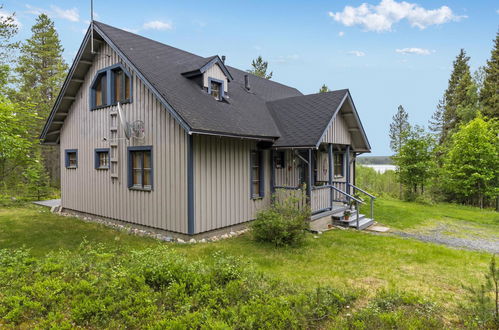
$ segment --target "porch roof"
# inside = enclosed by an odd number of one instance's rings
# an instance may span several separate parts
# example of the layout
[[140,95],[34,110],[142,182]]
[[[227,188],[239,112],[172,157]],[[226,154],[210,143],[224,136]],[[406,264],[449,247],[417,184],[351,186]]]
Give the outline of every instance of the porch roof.
[[358,149],[358,151],[365,152],[370,150],[370,146],[352,100],[348,89],[343,89],[330,92],[291,97],[274,101],[267,102],[267,105],[279,129],[281,136],[274,145],[275,147],[314,148],[319,145],[324,134],[344,104],[347,104],[353,114],[354,120],[350,123],[352,127],[355,127],[355,131],[359,136],[353,137],[354,142],[353,150]]

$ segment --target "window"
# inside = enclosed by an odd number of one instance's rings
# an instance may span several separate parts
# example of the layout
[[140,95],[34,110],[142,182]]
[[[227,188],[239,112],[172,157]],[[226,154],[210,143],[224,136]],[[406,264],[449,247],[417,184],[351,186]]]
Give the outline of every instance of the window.
[[263,172],[264,174],[263,163],[263,151],[251,151],[250,161],[251,165],[251,198],[260,198],[264,197],[264,177]]
[[78,164],[77,149],[66,149],[65,152],[65,167],[69,169],[76,169]]
[[113,77],[113,98],[112,103],[115,104],[118,102],[123,103],[130,102],[130,77],[120,68],[112,71]]
[[334,176],[337,177],[343,177],[344,175],[344,154],[340,153],[335,153],[334,156]]
[[91,86],[90,103],[91,101],[91,110],[97,109],[108,106],[117,104],[118,102],[123,103],[131,102],[131,77],[123,68],[119,63],[110,67],[98,71],[98,72]]
[[101,149],[95,149],[95,169],[109,169],[110,165],[109,156],[109,149],[105,148]]
[[278,168],[284,168],[285,166],[285,152],[283,151],[279,151],[281,152],[276,152],[275,157],[275,167]]
[[208,78],[208,93],[212,95],[215,99],[221,101],[223,98],[224,94],[223,85],[223,81],[212,78]]
[[97,77],[94,87],[95,98],[95,102],[94,106],[97,107],[101,107],[107,105],[107,92],[106,94],[107,86],[107,75],[104,73]]
[[146,190],[152,190],[153,184],[152,152],[152,147],[128,147],[129,155],[128,184],[129,188],[135,189]]

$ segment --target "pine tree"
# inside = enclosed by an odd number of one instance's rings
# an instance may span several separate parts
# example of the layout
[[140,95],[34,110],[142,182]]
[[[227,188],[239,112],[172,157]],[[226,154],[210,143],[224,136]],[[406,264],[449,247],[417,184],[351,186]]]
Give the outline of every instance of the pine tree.
[[457,105],[456,108],[456,115],[457,125],[465,124],[475,118],[479,110],[479,103],[478,88],[475,83],[469,71],[465,71],[458,84],[456,90],[455,97]]
[[448,86],[433,118],[434,121],[431,124],[433,128],[440,127],[439,142],[440,144],[444,144],[448,137],[459,124],[458,106],[460,106],[465,99],[463,96],[463,91],[469,90],[468,83],[472,79],[463,81],[460,87],[461,79],[466,76],[471,77],[469,65],[468,63],[469,59],[463,48],[460,52],[453,63],[453,69],[448,84]]
[[252,64],[251,64],[253,68],[251,70],[247,70],[247,72],[251,73],[257,76],[267,79],[271,79],[273,74],[271,71],[268,75],[267,72],[268,66],[268,62],[264,61],[262,57],[258,55],[258,58],[252,61]]
[[[11,14],[13,15],[0,16],[0,65],[5,65],[11,57],[12,50],[18,46],[18,42],[12,42],[12,38],[17,34],[18,30],[18,26],[15,20],[15,14]],[[4,7],[0,5],[0,11]]]
[[[45,14],[40,14],[37,18],[35,23],[31,29],[33,35],[23,43],[20,50],[20,54],[15,71],[17,74],[17,90],[12,93],[17,102],[25,105],[30,104],[31,106],[27,111],[37,114],[38,120],[31,131],[33,140],[36,140],[50,112],[66,74],[67,66],[63,59],[62,55],[63,51],[58,34],[51,19]],[[42,157],[44,160],[44,164],[50,175],[53,184],[57,184],[60,173],[59,152],[57,147],[52,147],[44,146],[42,149]]]
[[59,37],[52,20],[45,14],[40,14],[36,20],[35,24],[31,29],[32,35],[21,47],[21,53],[15,70],[18,75],[19,92],[15,96],[22,101],[31,100],[34,104],[34,111],[37,111],[41,118],[40,123],[40,128],[47,118],[64,79],[68,68],[62,57],[63,49],[61,45]]
[[410,126],[408,120],[408,114],[405,110],[402,105],[399,105],[397,112],[392,118],[392,122],[390,125],[389,138],[390,136],[390,147],[395,153],[399,152],[405,141],[410,130]]
[[[389,138],[390,136],[390,147],[395,154],[395,157],[397,157],[406,141],[410,130],[410,125],[408,121],[408,114],[405,110],[402,105],[399,105],[397,112],[392,118],[392,122],[390,125]],[[402,198],[402,183],[400,180],[399,191],[399,198]]]
[[329,87],[325,84],[323,84],[319,91],[319,93],[323,93],[328,92],[330,91]]
[[482,110],[484,115],[491,118],[499,118],[499,32],[498,30],[494,43],[494,48],[491,53],[491,58],[487,61],[487,65],[485,67],[485,76],[482,89],[480,91],[480,100],[483,110]]

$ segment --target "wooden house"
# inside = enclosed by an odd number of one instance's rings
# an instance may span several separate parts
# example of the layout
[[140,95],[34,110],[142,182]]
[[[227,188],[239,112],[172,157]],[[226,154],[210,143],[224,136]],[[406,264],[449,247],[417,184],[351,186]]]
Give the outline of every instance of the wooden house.
[[[312,224],[326,225],[346,208],[343,202],[360,200],[354,194],[360,191],[355,185],[355,157],[371,149],[349,91],[344,90],[308,95],[304,95],[294,88],[255,76],[227,65],[223,56],[202,57],[99,22],[93,21],[87,32],[41,135],[42,143],[60,145],[62,209],[185,235],[195,235],[234,228],[255,219],[257,212],[269,206],[273,200],[305,190],[307,197],[304,202],[312,208]],[[360,228],[371,223],[371,218],[359,216],[356,226]]]

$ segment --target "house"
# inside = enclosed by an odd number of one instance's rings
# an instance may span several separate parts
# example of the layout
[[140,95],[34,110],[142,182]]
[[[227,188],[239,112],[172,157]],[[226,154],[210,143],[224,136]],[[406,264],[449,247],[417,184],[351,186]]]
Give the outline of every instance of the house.
[[[311,221],[322,226],[331,223],[333,215],[342,215],[346,201],[360,201],[354,194],[363,192],[355,186],[355,157],[371,149],[349,91],[345,90],[303,96],[298,90],[226,65],[224,56],[201,57],[114,27],[95,21],[90,25],[40,137],[42,143],[60,145],[62,209],[184,235],[195,235],[233,228],[254,219],[258,211],[269,206],[275,198],[282,198],[305,189],[308,197],[303,201],[311,206],[313,214]],[[359,215],[356,227],[368,226],[373,220]]]

